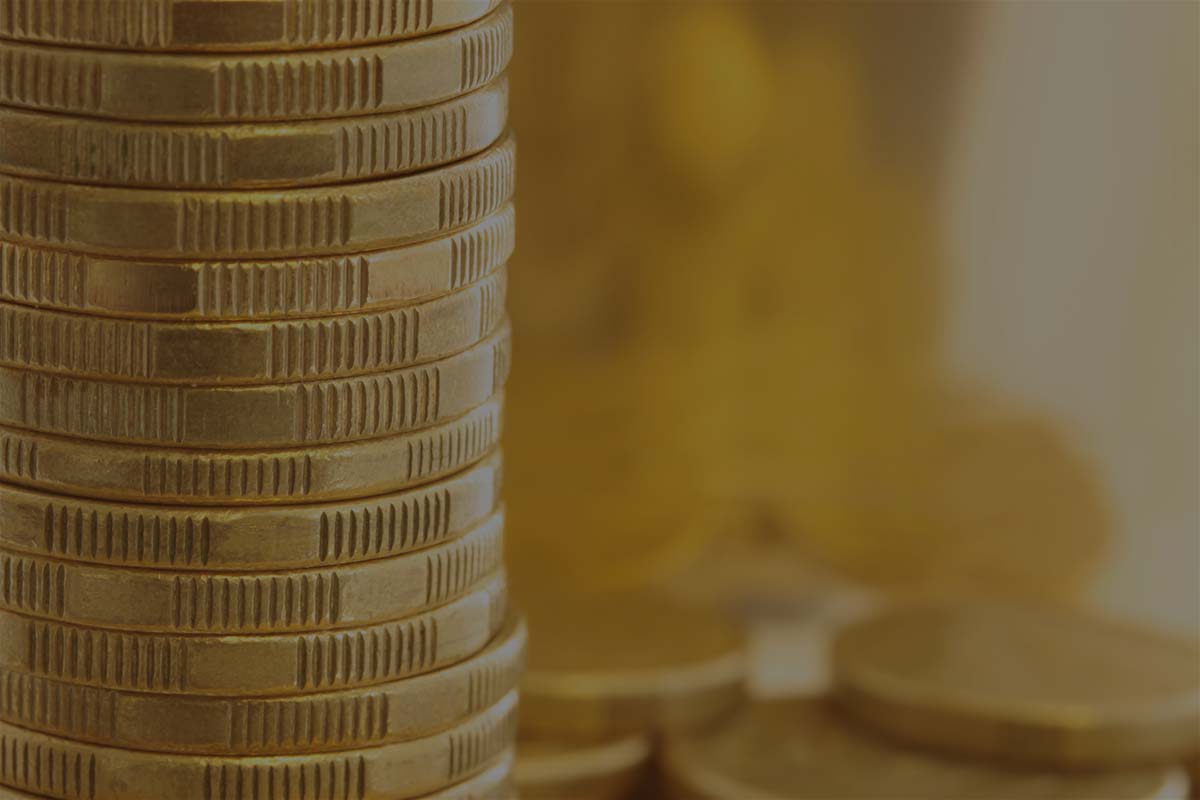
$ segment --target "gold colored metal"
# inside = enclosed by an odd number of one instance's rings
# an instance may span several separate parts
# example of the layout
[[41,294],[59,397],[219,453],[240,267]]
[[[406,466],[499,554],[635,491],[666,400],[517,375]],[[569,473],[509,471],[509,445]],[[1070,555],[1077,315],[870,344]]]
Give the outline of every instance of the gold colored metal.
[[518,735],[517,759],[514,772],[515,782],[523,800],[623,800],[632,796],[649,769],[653,753],[652,741],[646,735],[633,735],[617,739],[582,742],[549,737],[534,738]]
[[515,758],[511,750],[503,755],[494,765],[473,778],[438,792],[426,796],[420,800],[519,800],[511,777]]
[[35,178],[151,188],[233,189],[298,186],[379,179],[444,165],[479,153],[500,138],[506,126],[508,95],[505,77],[467,95],[434,106],[366,117],[259,124],[190,125],[126,122],[10,109],[0,110],[0,163],[4,172]]
[[926,800],[958,800],[967,797],[1037,800],[1183,800],[1186,788],[1180,772],[1166,768],[1134,772],[1072,774],[1055,771],[1023,770],[987,762],[957,760],[924,750],[903,748],[852,727],[823,700],[787,700],[754,705],[727,725],[668,740],[663,766],[675,800],[723,800],[752,797],[756,800],[859,800],[876,797],[919,798]]
[[247,386],[178,386],[93,380],[0,367],[0,424],[57,435],[125,443],[220,448],[286,447],[354,441],[395,435],[450,421],[485,403],[505,386],[510,362],[511,336],[507,322],[492,337],[455,356],[403,370],[317,382]]
[[502,564],[503,511],[499,511],[466,536],[411,554],[341,566],[288,572],[222,573],[176,572],[91,565],[0,552],[0,565],[5,591],[0,591],[0,609],[77,624],[118,630],[218,634],[240,634],[343,629],[395,620],[433,608],[469,593],[491,578]]
[[1056,767],[1101,766],[1180,760],[1200,750],[1200,649],[1192,644],[1069,610],[976,604],[902,610],[850,627],[836,641],[834,670],[839,701],[856,718],[899,739],[950,751],[999,757]]
[[51,494],[0,483],[0,547],[21,553],[87,563],[180,570],[226,571],[287,569],[355,563],[409,553],[457,539],[483,522],[497,507],[502,476],[501,458],[498,451],[470,468],[439,481],[398,493],[329,504],[221,507],[175,507],[105,502]]
[[174,323],[94,317],[0,303],[0,365],[124,381],[201,384],[285,383],[385,372],[445,358],[474,346],[495,331],[505,317],[506,271],[502,270],[453,293],[414,306],[346,315],[282,320],[273,322]]
[[497,444],[501,434],[503,395],[498,393],[492,400],[452,422],[398,436],[300,449],[240,451],[192,450],[136,447],[35,434],[0,426],[0,480],[50,491],[95,498],[171,504],[228,505],[315,502],[390,493],[444,477],[484,458]]
[[498,573],[486,586],[439,608],[402,620],[355,629],[311,633],[240,636],[210,636],[163,634],[139,634],[70,625],[0,611],[0,669],[99,688],[179,694],[242,697],[317,693],[386,683],[448,667],[479,653],[503,626],[507,607],[505,575]]
[[646,592],[582,595],[555,589],[540,595],[520,597],[528,612],[531,635],[528,670],[522,685],[522,729],[536,735],[612,736],[619,733],[692,727],[718,718],[741,702],[744,671],[744,640],[740,634],[715,613],[678,606],[665,597]]
[[426,736],[459,724],[495,704],[516,687],[524,655],[526,632],[523,622],[513,615],[498,636],[484,651],[445,669],[368,688],[298,696],[244,699],[114,691],[82,686],[0,670],[0,720],[39,732],[107,746],[154,751],[219,755],[275,755],[363,748]]
[[147,51],[215,51],[316,49],[413,38],[472,23],[496,7],[499,0],[363,0],[350,4],[340,0],[318,0],[301,3],[290,0],[113,0],[98,4],[92,0],[61,0],[47,4],[40,0],[6,0],[0,7],[0,37],[49,44]]
[[164,54],[112,51],[91,51],[0,41],[0,104],[84,116],[185,122],[256,121],[356,116],[389,112],[434,104],[487,85],[504,71],[512,51],[512,9],[506,4],[478,22],[460,29],[410,41],[361,47],[271,54]]
[[0,772],[0,782],[35,792],[48,792],[54,798],[110,800],[208,800],[224,795],[229,800],[279,796],[290,786],[294,796],[318,796],[364,800],[400,800],[442,789],[481,773],[511,749],[515,731],[516,695],[511,693],[478,716],[434,736],[370,748],[324,754],[235,758],[192,756],[106,748],[36,733],[0,723],[0,741],[29,757],[7,762]]
[[0,236],[13,241],[81,252],[134,257],[190,259],[243,259],[336,254],[393,247],[441,236],[473,224],[504,206],[512,196],[516,145],[508,135],[483,153],[433,170],[381,180],[318,187],[229,192],[189,191],[93,186],[0,175]]
[[208,320],[261,319],[372,311],[423,302],[456,291],[495,273],[512,255],[515,237],[513,207],[509,204],[477,223],[452,235],[405,247],[346,256],[254,262],[132,261],[0,241],[0,299],[20,304],[107,316]]

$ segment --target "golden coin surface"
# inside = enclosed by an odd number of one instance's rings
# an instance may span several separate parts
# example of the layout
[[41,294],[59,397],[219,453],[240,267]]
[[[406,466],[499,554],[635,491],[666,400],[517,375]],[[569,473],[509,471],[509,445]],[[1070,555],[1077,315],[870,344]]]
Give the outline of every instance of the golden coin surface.
[[522,686],[522,727],[532,734],[600,736],[651,729],[692,727],[718,717],[741,702],[744,671],[744,641],[739,632],[714,612],[688,608],[651,592],[579,594],[564,590],[537,592],[520,597],[528,612],[531,637],[528,668]]
[[415,432],[384,438],[302,449],[227,451],[146,448],[34,434],[0,426],[0,480],[53,492],[96,498],[167,504],[229,505],[312,502],[386,494],[447,476],[483,458],[497,445],[501,434],[503,394],[456,420]]
[[107,316],[210,320],[282,318],[369,311],[423,302],[459,290],[496,272],[512,255],[515,237],[513,206],[509,206],[452,235],[404,247],[349,256],[271,261],[141,261],[117,259],[0,241],[0,299],[18,304]]
[[298,186],[378,179],[443,165],[474,155],[494,143],[504,133],[507,117],[507,83],[503,77],[482,89],[435,106],[361,118],[282,122],[264,125],[231,124],[187,125],[160,123],[133,123],[12,109],[0,110],[0,161],[6,173],[46,179],[105,185],[214,189]]
[[845,629],[835,643],[834,673],[839,703],[865,724],[904,740],[948,750],[1062,767],[1180,760],[1200,748],[1200,647],[1078,612],[1045,608],[975,604],[899,610]]
[[511,693],[479,715],[437,735],[377,747],[323,754],[229,758],[166,754],[101,747],[37,733],[0,723],[0,740],[6,753],[15,752],[28,756],[0,761],[0,783],[66,800],[81,798],[100,800],[251,800],[255,798],[306,797],[345,800],[395,800],[415,797],[452,786],[487,769],[511,748],[515,731],[516,695]]
[[680,800],[728,800],[733,797],[760,800],[859,800],[884,797],[930,800],[960,800],[965,797],[1018,800],[1182,800],[1184,788],[1180,773],[1164,768],[1140,772],[1088,773],[1024,770],[990,763],[956,759],[920,749],[909,749],[875,737],[849,723],[824,700],[777,701],[753,705],[727,725],[668,740],[663,768],[674,797]]
[[99,4],[93,0],[59,0],[50,4],[39,0],[8,0],[0,9],[0,37],[51,44],[145,51],[182,51],[295,50],[342,46],[405,39],[470,24],[497,6],[500,0],[307,0],[108,0]]
[[504,514],[500,510],[473,531],[457,539],[415,553],[342,566],[283,572],[227,573],[174,572],[92,565],[0,552],[0,608],[30,616],[116,630],[219,634],[264,633],[342,629],[395,620],[433,608],[474,591],[502,565]]
[[297,696],[245,699],[115,691],[65,683],[0,669],[0,719],[23,728],[106,746],[155,751],[225,755],[265,755],[355,749],[425,736],[446,729],[484,711],[516,687],[523,659],[526,635],[524,623],[513,616],[493,642],[479,654],[448,668],[368,688]]
[[362,47],[269,54],[157,54],[141,52],[92,51],[0,41],[0,104],[84,116],[187,122],[261,121],[368,115],[430,105],[487,85],[505,70],[512,50],[512,13],[507,4],[476,23],[460,29],[410,41]]
[[554,737],[536,737],[518,736],[518,753],[514,773],[516,786],[524,800],[620,800],[631,797],[649,769],[654,749],[650,737],[636,734],[615,739],[586,741],[576,741]]
[[505,316],[506,272],[502,270],[455,292],[417,305],[383,311],[269,322],[180,323],[104,318],[0,303],[0,364],[43,371],[138,382],[209,384],[282,383],[378,373],[445,358],[472,347],[496,330]]
[[512,778],[514,755],[510,750],[483,772],[463,782],[426,796],[420,800],[517,800],[517,795]]
[[253,386],[187,386],[104,381],[0,367],[0,424],[52,434],[115,442],[190,447],[238,448],[299,446],[371,439],[399,434],[450,421],[481,405],[502,389],[508,374],[511,339],[507,323],[496,334],[458,355],[407,369],[327,381]]
[[353,629],[302,634],[216,636],[132,633],[71,625],[0,611],[0,669],[106,689],[234,697],[314,693],[376,685],[450,666],[478,654],[503,626],[507,606],[505,577],[501,572],[482,588],[434,610],[398,621]]
[[507,136],[491,148],[469,159],[411,175],[322,187],[223,192],[94,186],[0,175],[0,237],[14,241],[88,253],[155,258],[243,259],[336,254],[387,248],[434,238],[470,226],[503,207],[512,196],[515,149],[513,137]]

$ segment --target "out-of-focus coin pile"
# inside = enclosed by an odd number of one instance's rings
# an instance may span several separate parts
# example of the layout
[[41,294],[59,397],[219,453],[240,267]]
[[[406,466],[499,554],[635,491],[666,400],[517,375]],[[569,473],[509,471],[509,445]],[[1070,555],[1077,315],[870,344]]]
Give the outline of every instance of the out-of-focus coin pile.
[[0,3],[0,786],[0,796],[98,800],[391,800],[420,797],[480,800],[510,797],[517,687],[525,654],[525,622],[508,610],[499,439],[511,347],[505,305],[506,266],[514,244],[514,143],[506,131],[513,14],[501,0],[36,0]]

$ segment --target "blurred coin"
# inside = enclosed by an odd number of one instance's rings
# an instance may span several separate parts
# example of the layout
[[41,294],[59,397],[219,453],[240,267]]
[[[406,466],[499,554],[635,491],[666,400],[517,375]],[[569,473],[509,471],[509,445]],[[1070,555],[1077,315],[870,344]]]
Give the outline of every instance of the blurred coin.
[[921,750],[910,750],[873,737],[849,724],[823,700],[788,700],[753,705],[726,726],[670,739],[666,746],[664,769],[674,797],[689,800],[729,800],[734,797],[761,800],[862,800],[866,798],[921,798],[925,800],[961,800],[965,798],[1031,800],[1182,800],[1183,785],[1180,773],[1167,769],[1122,773],[1068,773],[1021,770],[987,763],[956,760]]
[[523,800],[621,800],[630,797],[643,780],[650,766],[653,750],[650,736],[632,735],[621,738],[582,741],[548,736],[519,736],[515,772],[515,782]]
[[384,438],[300,449],[225,451],[148,448],[34,434],[0,426],[0,480],[43,490],[106,499],[169,504],[228,505],[313,502],[385,494],[447,476],[485,457],[499,442],[502,424],[503,394],[497,394],[489,402],[450,422],[419,431]]
[[6,173],[57,180],[127,186],[215,189],[301,186],[383,178],[451,163],[478,153],[501,137],[507,121],[507,81],[503,77],[486,87],[438,105],[406,111],[341,119],[283,122],[266,125],[190,125],[124,122],[9,109],[0,111],[0,160]]
[[284,318],[377,310],[432,300],[490,276],[508,260],[514,248],[514,211],[510,204],[477,223],[448,236],[404,247],[347,256],[266,261],[132,261],[0,241],[0,299],[15,303],[105,316],[178,318],[212,320]]
[[107,746],[167,752],[244,755],[271,755],[353,749],[416,738],[441,731],[481,713],[515,688],[524,658],[525,625],[518,617],[511,617],[492,643],[480,653],[444,669],[367,688],[304,695],[246,699],[116,691],[62,682],[0,669],[0,719],[23,728]]
[[719,615],[674,604],[667,597],[647,592],[580,594],[565,586],[554,588],[548,583],[542,586],[523,585],[521,598],[528,612],[531,635],[528,668],[522,686],[522,728],[532,734],[598,736],[665,728],[685,728],[713,721],[741,702],[744,671],[744,638]]
[[838,702],[864,723],[904,740],[949,750],[1061,767],[1110,765],[1179,759],[1200,750],[1200,648],[1189,643],[1076,612],[1059,609],[974,604],[900,610],[847,628],[835,643],[834,677]]
[[313,0],[298,3],[293,0],[159,0],[150,5],[144,0],[108,0],[100,5],[90,0],[68,0],[41,6],[31,3],[13,2],[0,17],[0,37],[53,44],[149,51],[299,50],[406,39],[474,22],[496,6],[500,0],[360,0],[350,5],[341,0]]
[[433,736],[371,748],[324,754],[235,758],[190,756],[108,748],[30,732],[0,722],[0,736],[7,745],[29,755],[0,770],[0,781],[15,788],[52,793],[54,797],[110,800],[211,800],[224,794],[230,798],[276,797],[294,787],[295,795],[376,800],[411,798],[447,787],[478,774],[504,756],[512,745],[515,729],[516,694],[511,693],[476,717]]
[[281,383],[385,372],[441,359],[470,348],[496,330],[505,316],[506,271],[502,270],[460,290],[414,306],[336,316],[290,319],[273,322],[175,323],[95,317],[0,303],[0,364],[43,371],[130,381],[200,384]]
[[0,424],[53,434],[114,442],[227,449],[300,446],[379,438],[404,433],[452,420],[480,406],[502,389],[507,377],[511,344],[507,322],[496,334],[466,351],[429,364],[364,376],[312,382],[250,386],[180,386],[95,380],[0,367]]
[[473,224],[504,206],[512,198],[515,143],[508,135],[486,151],[469,159],[411,175],[331,186],[250,191],[169,191],[158,189],[93,186],[0,175],[0,236],[13,241],[62,249],[130,257],[244,259],[333,254],[392,247],[441,236]]
[[159,54],[144,52],[92,51],[0,41],[0,104],[87,116],[143,120],[211,122],[222,121],[286,120],[365,115],[430,105],[484,86],[504,71],[512,51],[512,10],[505,5],[477,23],[461,29],[409,41],[361,47],[269,54]]
[[46,493],[0,483],[0,547],[24,553],[86,563],[185,570],[267,570],[357,563],[411,552],[456,539],[483,522],[497,506],[502,472],[500,453],[494,453],[469,469],[413,489],[357,500],[323,504],[222,507],[176,507],[114,503]]
[[507,613],[506,577],[501,573],[480,589],[439,608],[402,620],[354,629],[303,634],[220,636],[130,633],[78,626],[0,611],[0,669],[97,688],[181,694],[241,697],[316,693],[381,684],[451,666],[480,652],[502,627]]

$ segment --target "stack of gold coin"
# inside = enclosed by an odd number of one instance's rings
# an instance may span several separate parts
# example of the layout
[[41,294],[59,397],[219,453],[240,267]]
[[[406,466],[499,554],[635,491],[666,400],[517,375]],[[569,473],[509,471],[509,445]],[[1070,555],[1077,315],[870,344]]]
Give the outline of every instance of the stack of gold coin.
[[17,0],[0,3],[0,783],[0,796],[100,800],[499,798],[510,796],[517,684],[524,656],[525,625],[508,611],[498,448],[510,347],[505,311],[506,264],[513,247],[513,141],[506,131],[512,10],[498,0]]
[[744,639],[738,630],[713,612],[675,602],[655,591],[580,594],[561,587],[532,589],[533,581],[524,581],[521,597],[528,611],[531,636],[528,667],[522,685],[522,708],[516,772],[517,785],[524,800],[620,800],[648,790],[653,772],[657,740],[660,734],[702,729],[722,723],[742,702],[745,671]]

